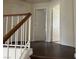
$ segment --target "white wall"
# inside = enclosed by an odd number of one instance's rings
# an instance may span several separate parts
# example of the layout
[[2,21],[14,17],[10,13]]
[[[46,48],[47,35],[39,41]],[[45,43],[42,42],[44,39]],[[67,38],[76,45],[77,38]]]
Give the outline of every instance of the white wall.
[[74,17],[73,19],[74,15],[73,7],[74,9],[73,4],[73,0],[60,0],[61,3],[60,8],[61,6],[60,13],[60,17],[61,15],[60,20],[60,26],[61,30],[60,28],[61,36],[61,44],[71,46],[75,46],[75,45],[74,42],[75,44],[74,40],[75,42],[74,36],[75,32],[74,34]]
[[4,3],[3,8],[4,15],[5,14],[9,14],[22,13],[26,13],[31,11],[31,4],[30,4],[23,0],[3,0],[3,5]]

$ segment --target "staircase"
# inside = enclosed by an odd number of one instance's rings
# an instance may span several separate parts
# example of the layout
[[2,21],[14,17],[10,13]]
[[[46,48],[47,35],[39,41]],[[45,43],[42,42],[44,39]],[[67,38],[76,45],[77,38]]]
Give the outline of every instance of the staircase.
[[4,21],[3,25],[4,23],[3,28],[4,26],[3,35],[4,35],[3,40],[3,59],[30,59],[30,57],[29,57],[33,52],[32,53],[32,48],[30,48],[30,41],[31,27],[31,13],[26,13],[22,14],[12,14],[4,15],[3,18],[3,23]]
[[[4,25],[2,26],[4,27],[3,34],[4,35],[3,40],[3,59],[75,59],[74,57],[75,49],[71,47],[58,44],[54,43],[40,42],[34,42],[34,43],[30,42],[31,32],[31,13],[25,13],[23,14],[12,14],[4,15],[3,20],[4,24],[3,22]],[[31,43],[31,47],[30,44],[30,43]],[[33,47],[33,52],[32,50]]]

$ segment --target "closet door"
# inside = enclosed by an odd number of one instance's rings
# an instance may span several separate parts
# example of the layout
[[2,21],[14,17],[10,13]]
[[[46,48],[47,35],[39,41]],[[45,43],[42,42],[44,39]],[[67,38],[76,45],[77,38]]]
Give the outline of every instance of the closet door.
[[34,24],[34,40],[37,41],[45,41],[46,39],[45,24],[46,22],[46,16],[45,18],[46,14],[44,9],[36,9],[35,12],[35,21],[33,22]]

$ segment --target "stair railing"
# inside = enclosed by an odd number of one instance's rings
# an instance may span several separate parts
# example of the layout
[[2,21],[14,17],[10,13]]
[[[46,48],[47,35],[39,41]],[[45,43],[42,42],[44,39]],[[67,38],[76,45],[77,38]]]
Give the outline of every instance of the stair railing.
[[[6,59],[11,59],[12,58],[17,59],[21,59],[21,57],[23,53],[26,49],[30,49],[30,42],[31,28],[31,13],[25,13],[23,14],[12,14],[4,15],[3,18],[3,23],[4,21],[3,26],[3,36],[4,34],[3,39],[3,46],[7,48],[6,55]],[[10,58],[10,55],[11,51],[9,51],[11,47],[14,48],[15,52],[14,56]],[[17,49],[18,48],[20,49],[20,53],[19,51],[20,54],[18,56]]]

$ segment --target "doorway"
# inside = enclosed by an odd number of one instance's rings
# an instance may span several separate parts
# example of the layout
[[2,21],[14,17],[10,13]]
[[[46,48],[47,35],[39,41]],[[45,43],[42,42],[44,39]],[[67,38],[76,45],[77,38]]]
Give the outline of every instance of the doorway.
[[33,29],[34,33],[33,31],[33,40],[36,41],[45,41],[46,39],[46,10],[44,9],[35,9],[35,14],[33,24],[34,24]]

